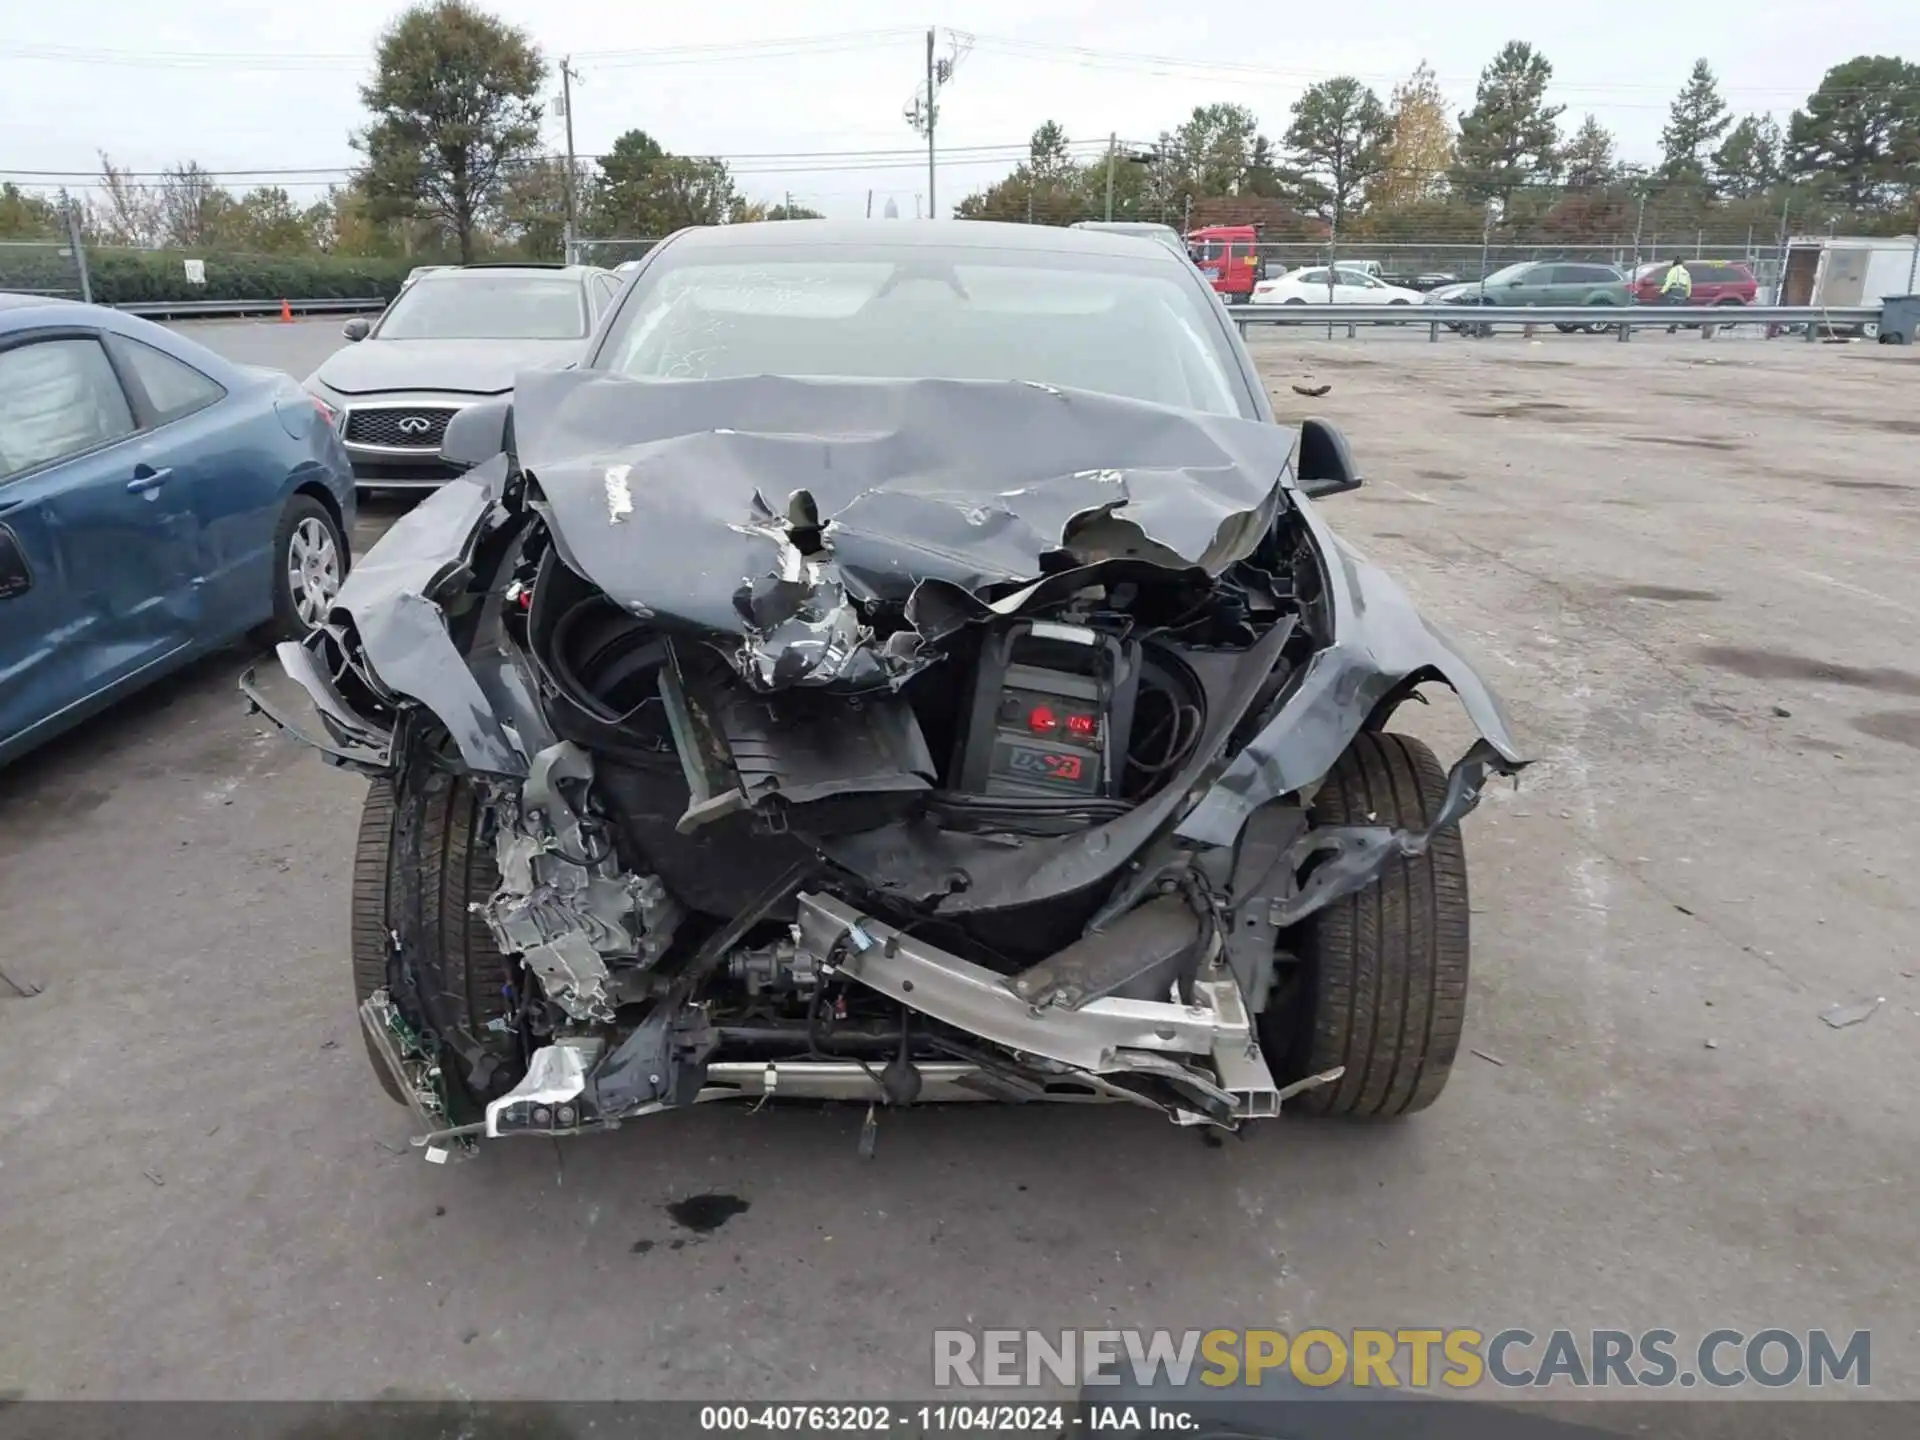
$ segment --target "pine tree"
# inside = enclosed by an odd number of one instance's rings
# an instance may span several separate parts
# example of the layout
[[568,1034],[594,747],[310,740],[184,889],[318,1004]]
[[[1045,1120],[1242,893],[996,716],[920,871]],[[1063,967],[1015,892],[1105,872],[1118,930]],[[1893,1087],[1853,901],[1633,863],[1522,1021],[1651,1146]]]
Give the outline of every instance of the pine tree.
[[1695,62],[1687,82],[1671,106],[1669,122],[1662,130],[1663,163],[1661,173],[1670,180],[1686,183],[1705,184],[1708,179],[1706,160],[1708,153],[1733,124],[1732,116],[1719,94],[1717,81],[1707,60],[1703,58]]
[[1385,161],[1389,122],[1386,110],[1372,90],[1353,77],[1340,76],[1309,86],[1292,108],[1292,122],[1284,139],[1293,159],[1306,178],[1305,193],[1338,233],[1357,206],[1365,186],[1380,173]]
[[1544,98],[1553,73],[1551,63],[1524,41],[1510,41],[1481,73],[1474,107],[1461,116],[1454,181],[1457,188],[1472,198],[1499,202],[1504,209],[1515,191],[1527,185],[1551,180],[1559,173],[1558,120],[1565,107],[1548,105]]
[[1616,147],[1613,135],[1590,112],[1563,151],[1566,168],[1566,185],[1573,190],[1592,189],[1606,184],[1616,176]]
[[1738,198],[1748,198],[1761,195],[1781,178],[1783,141],[1780,128],[1769,114],[1750,114],[1735,125],[1712,156],[1712,167],[1716,184],[1721,193]]

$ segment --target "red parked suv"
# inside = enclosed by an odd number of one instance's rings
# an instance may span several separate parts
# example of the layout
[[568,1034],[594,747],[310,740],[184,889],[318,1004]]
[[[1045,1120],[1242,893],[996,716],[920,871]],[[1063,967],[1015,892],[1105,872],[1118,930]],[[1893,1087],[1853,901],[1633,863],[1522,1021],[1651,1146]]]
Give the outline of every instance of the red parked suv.
[[[1690,303],[1697,305],[1743,305],[1755,303],[1758,281],[1745,263],[1722,260],[1691,259],[1682,262],[1692,281]],[[1632,283],[1632,300],[1639,304],[1656,304],[1660,302],[1661,285],[1671,265],[1671,260],[1660,260],[1643,265],[1635,271]]]

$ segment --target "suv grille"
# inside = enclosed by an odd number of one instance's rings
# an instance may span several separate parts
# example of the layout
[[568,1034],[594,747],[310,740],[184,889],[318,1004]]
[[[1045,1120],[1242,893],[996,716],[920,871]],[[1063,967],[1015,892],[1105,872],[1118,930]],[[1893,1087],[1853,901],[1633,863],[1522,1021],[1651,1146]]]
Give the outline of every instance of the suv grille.
[[415,408],[349,410],[343,438],[351,444],[438,451],[448,422],[456,411],[452,408],[424,406]]

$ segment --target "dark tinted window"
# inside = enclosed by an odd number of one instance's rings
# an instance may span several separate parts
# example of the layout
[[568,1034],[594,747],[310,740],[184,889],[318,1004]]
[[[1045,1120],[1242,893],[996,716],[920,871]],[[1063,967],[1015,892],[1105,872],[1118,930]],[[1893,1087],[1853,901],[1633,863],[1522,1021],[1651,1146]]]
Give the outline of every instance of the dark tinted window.
[[23,344],[0,352],[0,480],[72,456],[136,433],[129,402],[101,344],[93,338],[63,338]]
[[761,374],[828,377],[1028,380],[1215,413],[1245,414],[1247,402],[1233,352],[1216,319],[1210,297],[1192,270],[1143,250],[1139,257],[876,243],[857,245],[728,246],[723,250],[670,251],[635,283],[594,363],[650,380],[705,379]]

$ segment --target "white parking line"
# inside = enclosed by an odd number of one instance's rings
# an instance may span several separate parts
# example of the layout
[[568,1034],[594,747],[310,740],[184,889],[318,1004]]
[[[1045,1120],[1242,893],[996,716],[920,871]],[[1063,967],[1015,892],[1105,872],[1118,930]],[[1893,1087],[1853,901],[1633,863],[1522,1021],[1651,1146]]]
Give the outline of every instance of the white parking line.
[[1825,584],[1911,616],[1920,616],[1920,609],[1843,580],[1817,572],[1796,569],[1793,573],[1805,578]]

